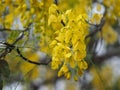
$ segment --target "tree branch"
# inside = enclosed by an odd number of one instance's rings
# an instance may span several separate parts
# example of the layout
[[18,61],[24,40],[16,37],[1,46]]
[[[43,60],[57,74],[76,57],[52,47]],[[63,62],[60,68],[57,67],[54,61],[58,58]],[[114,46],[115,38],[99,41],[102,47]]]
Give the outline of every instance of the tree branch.
[[0,31],[4,32],[5,31],[18,31],[25,32],[29,30],[29,27],[33,24],[32,23],[28,24],[28,25],[25,29],[21,30],[23,29],[16,29],[4,28],[0,28]]
[[[96,35],[97,32],[101,31],[103,26],[104,26],[105,22],[105,21],[106,20],[102,19],[100,24],[98,25],[93,25],[96,26],[96,29],[85,37],[86,40],[88,37],[94,37],[92,36]],[[88,23],[91,25],[89,22]]]
[[[6,47],[2,52],[1,54],[0,52],[0,58],[3,58],[15,48],[15,46],[14,46],[17,42],[23,38],[24,34],[24,32],[28,31],[32,23],[30,23],[27,27],[26,29],[22,30],[20,31],[22,31],[16,40],[11,44],[10,44],[6,42],[0,42],[1,43],[5,45]],[[12,29],[8,29],[4,28],[6,29],[0,29],[0,31],[5,31],[6,30],[10,31]]]
[[22,55],[18,47],[16,50],[19,55],[23,60],[28,62],[32,64],[41,65],[47,65],[52,61],[50,60],[47,62],[36,62],[28,59]]

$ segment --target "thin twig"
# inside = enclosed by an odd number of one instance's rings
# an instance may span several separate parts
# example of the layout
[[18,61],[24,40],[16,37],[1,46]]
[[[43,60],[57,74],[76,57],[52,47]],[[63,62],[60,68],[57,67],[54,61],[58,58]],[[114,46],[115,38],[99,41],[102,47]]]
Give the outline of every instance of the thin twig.
[[58,0],[54,0],[54,2],[57,6],[58,4]]
[[19,55],[23,60],[28,62],[32,64],[41,65],[47,65],[52,61],[50,60],[47,62],[36,62],[28,59],[22,55],[18,47],[16,50]]
[[29,25],[28,23],[28,26],[24,29],[16,29],[4,28],[0,28],[0,31],[4,32],[5,31],[19,31],[24,32],[28,31],[30,27],[32,24],[31,22]]
[[20,40],[24,37],[24,33],[22,33],[24,32],[20,33],[19,37],[11,44],[14,45]]

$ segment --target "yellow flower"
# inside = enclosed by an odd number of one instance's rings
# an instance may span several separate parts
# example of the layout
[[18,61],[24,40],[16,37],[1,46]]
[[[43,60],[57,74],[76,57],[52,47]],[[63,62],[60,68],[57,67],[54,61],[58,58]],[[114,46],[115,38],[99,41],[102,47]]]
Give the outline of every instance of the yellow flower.
[[101,11],[101,5],[99,3],[97,6],[97,11]]
[[105,43],[112,44],[117,41],[118,37],[118,35],[116,31],[107,23],[103,26],[102,31],[102,35],[103,39],[107,42]]
[[71,73],[69,71],[66,76],[67,79],[69,80],[71,76]]
[[75,68],[75,67],[77,64],[76,65],[77,61],[76,63],[73,57],[72,56],[69,60],[69,65],[70,63],[71,68]]
[[78,70],[78,74],[80,77],[83,73],[82,70]]
[[74,16],[73,11],[70,9],[71,10],[67,10],[65,14],[66,16],[69,20],[69,21],[73,20]]
[[49,9],[49,15],[54,14],[55,16],[57,12],[58,14],[58,7],[54,4],[52,4]]
[[77,81],[78,81],[78,76],[74,75],[74,80]]
[[35,13],[35,9],[33,8],[31,8],[30,11],[31,14],[34,14]]
[[86,55],[86,51],[77,51],[74,53],[74,57],[75,61],[81,61]]
[[69,43],[72,37],[72,31],[73,30],[70,29],[66,30],[65,37],[65,43]]
[[[69,69],[68,68],[66,65],[63,65],[58,73],[58,77],[62,76],[60,75],[68,74]],[[65,75],[68,77],[70,76]],[[70,74],[70,73],[69,72],[69,74]]]
[[48,25],[50,25],[52,23],[56,23],[58,20],[56,16],[52,14],[51,16],[50,14],[48,21]]
[[71,58],[69,57],[72,56],[72,53],[68,53],[64,56],[67,58]]
[[55,40],[53,40],[50,45],[51,49],[52,48],[57,44],[57,41]]
[[102,14],[94,13],[91,19],[90,20],[91,23],[94,24],[100,24],[101,22],[101,20],[103,16]]
[[57,40],[61,42],[64,42],[65,38],[65,30],[67,29],[64,28],[63,27],[59,33],[58,37],[54,38]]
[[9,15],[6,15],[5,20],[5,27],[7,28],[11,28],[12,22],[13,24],[14,17],[13,16],[15,15],[11,14],[7,14]]
[[82,60],[83,61],[78,62],[78,65],[81,70],[84,70],[88,68],[88,63],[87,65],[86,61]]
[[85,43],[84,42],[79,40],[79,42],[78,40],[76,44],[75,44],[73,49],[76,51],[77,50],[81,50],[81,51],[86,49]]
[[61,61],[55,61],[53,60],[51,64],[51,68],[55,70],[56,69],[58,69],[60,64],[61,64]]

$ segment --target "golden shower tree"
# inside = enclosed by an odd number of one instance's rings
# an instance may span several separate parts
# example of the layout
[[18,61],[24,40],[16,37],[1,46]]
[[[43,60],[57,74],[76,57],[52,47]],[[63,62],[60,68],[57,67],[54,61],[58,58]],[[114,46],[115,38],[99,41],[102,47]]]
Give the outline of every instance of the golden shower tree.
[[[118,37],[119,35],[117,27],[119,27],[120,7],[119,9],[120,0],[104,0],[101,2],[98,0],[0,0],[0,58],[0,75],[1,89],[3,84],[4,79],[10,77],[10,71],[13,75],[17,73],[21,72],[23,76],[27,74],[31,78],[26,78],[27,80],[30,79],[32,80],[39,77],[39,66],[44,65],[47,67],[51,67],[51,69],[56,70],[58,77],[63,76],[67,79],[74,78],[74,80],[78,80],[78,77],[83,75],[85,70],[91,68],[91,62],[96,62],[94,63],[99,64],[107,58],[115,55],[119,55],[120,51],[119,49],[114,51],[111,53],[109,52],[102,56],[97,56],[96,48],[99,41],[104,40],[107,46],[111,46],[114,47],[114,45],[118,44]],[[44,56],[42,56],[43,54],[44,52]]]

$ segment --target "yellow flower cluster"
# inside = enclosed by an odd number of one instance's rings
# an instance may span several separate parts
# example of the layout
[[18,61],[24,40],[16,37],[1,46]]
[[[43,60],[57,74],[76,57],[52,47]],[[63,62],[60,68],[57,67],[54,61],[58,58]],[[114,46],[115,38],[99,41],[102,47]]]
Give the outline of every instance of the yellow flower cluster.
[[[118,38],[118,34],[117,33],[112,27],[112,25],[114,25],[117,20],[120,16],[120,11],[119,13],[120,9],[119,7],[120,3],[120,0],[103,0],[103,4],[105,8],[104,16],[105,15],[103,18],[105,18],[105,22],[106,22],[102,29],[102,37],[100,33],[99,32],[99,36],[100,36],[104,39],[107,44],[112,44],[116,42]],[[100,16],[101,15],[98,16],[96,15],[93,20],[93,22],[96,20],[101,21],[102,15]],[[97,9],[99,12],[101,10],[100,6],[102,5],[98,4]],[[98,25],[100,23],[99,21]]]
[[105,23],[104,27],[103,25],[102,33],[102,37],[105,41],[107,44],[112,44],[116,42],[118,37],[118,35],[116,31],[107,23]]
[[103,16],[104,15],[100,14],[94,13],[92,17],[91,19],[90,17],[90,22],[93,24],[97,24],[97,25],[101,23],[101,20]]
[[119,16],[120,18],[120,6],[119,8],[120,4],[120,0],[103,0],[103,2],[107,9],[107,13],[106,17],[108,21],[108,22],[112,23],[112,24],[116,22],[114,21],[116,21]]
[[[77,17],[74,13],[74,10],[68,10],[65,12],[60,12],[58,8],[55,4],[52,4],[50,8],[49,9],[49,15],[48,24],[52,29],[53,27],[54,32],[53,34],[54,38],[50,45],[50,47],[52,50],[52,66],[51,64],[52,69],[60,69],[58,73],[58,76],[62,76],[63,75],[68,79],[70,79],[72,73],[74,75],[75,79],[76,81],[78,77],[78,76],[82,74],[83,73],[81,72],[87,68],[87,64],[85,60],[84,59],[86,55],[86,45],[84,41],[86,34],[85,32],[88,30],[88,26],[85,20],[87,17],[87,15],[85,14],[79,14]],[[58,29],[55,27],[54,28],[54,24],[58,25],[59,26]]]

